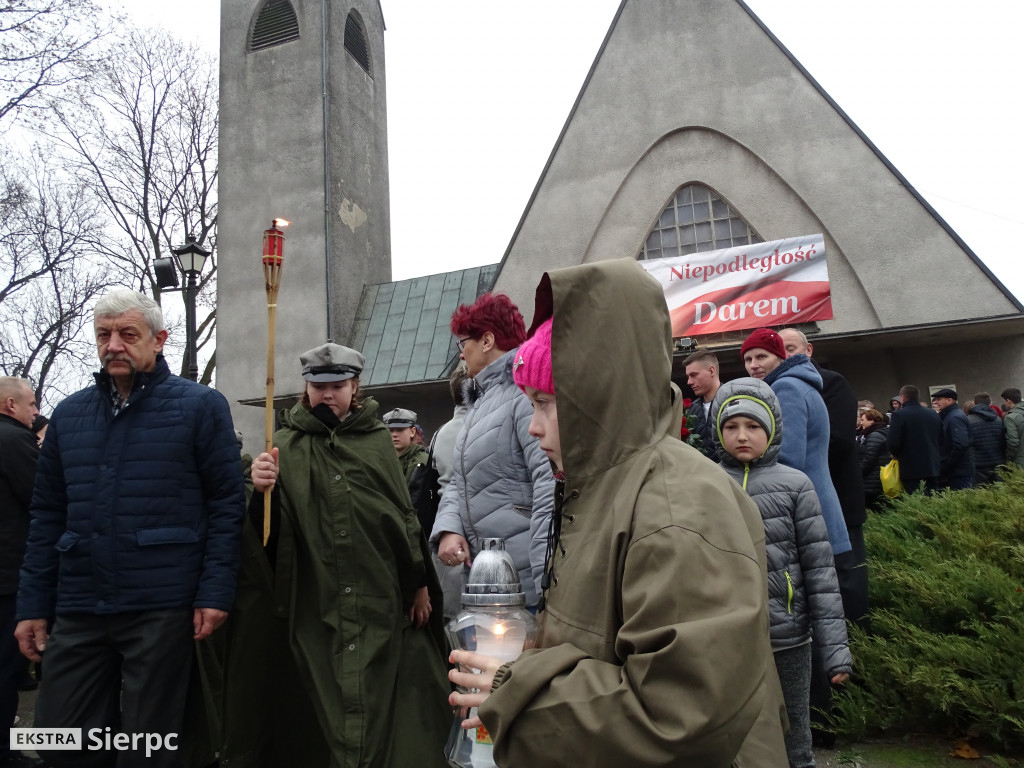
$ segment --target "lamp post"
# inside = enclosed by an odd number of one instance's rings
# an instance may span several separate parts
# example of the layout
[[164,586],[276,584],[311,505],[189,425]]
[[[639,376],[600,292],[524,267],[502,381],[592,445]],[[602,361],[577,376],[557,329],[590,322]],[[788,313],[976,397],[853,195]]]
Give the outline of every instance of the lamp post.
[[172,250],[180,270],[187,280],[182,288],[186,315],[186,353],[188,357],[188,378],[198,382],[197,341],[196,336],[196,310],[197,278],[201,272],[211,252],[204,249],[194,241],[192,234],[186,234],[186,243]]

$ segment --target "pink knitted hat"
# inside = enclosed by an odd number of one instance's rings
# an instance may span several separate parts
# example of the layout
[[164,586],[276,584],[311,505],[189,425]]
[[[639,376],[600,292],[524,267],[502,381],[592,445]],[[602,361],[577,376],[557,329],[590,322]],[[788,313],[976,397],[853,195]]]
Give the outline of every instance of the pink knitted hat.
[[519,347],[513,362],[513,376],[516,384],[522,391],[529,387],[554,395],[554,390],[551,351],[552,317],[541,324],[530,338]]

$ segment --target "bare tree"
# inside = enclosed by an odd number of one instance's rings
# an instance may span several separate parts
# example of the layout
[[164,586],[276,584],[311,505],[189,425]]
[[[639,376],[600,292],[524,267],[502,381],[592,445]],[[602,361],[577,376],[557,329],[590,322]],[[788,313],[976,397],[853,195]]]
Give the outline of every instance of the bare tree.
[[89,62],[88,53],[90,46],[109,31],[110,17],[104,16],[93,0],[0,0],[0,121],[24,107],[39,105],[46,92],[52,98],[54,89],[85,76]]
[[[162,301],[152,264],[156,258],[171,256],[171,247],[188,233],[208,250],[216,250],[218,101],[217,74],[214,58],[160,30],[130,30],[111,50],[89,79],[74,86],[74,101],[53,104],[58,129],[50,135],[65,147],[70,170],[88,180],[106,214],[106,237],[96,247],[126,282]],[[215,307],[213,297],[216,263],[215,254],[201,277],[198,305],[207,312],[196,333],[201,349],[210,344],[215,330]],[[206,363],[202,378],[207,384],[212,376],[212,363]]]
[[55,173],[38,153],[25,157],[6,152],[0,170],[0,369],[4,374],[32,378],[40,404],[51,405],[81,386],[95,356],[89,334],[81,333],[88,318],[88,306],[108,284],[103,268],[96,262],[93,244],[99,230],[98,206],[87,188]]

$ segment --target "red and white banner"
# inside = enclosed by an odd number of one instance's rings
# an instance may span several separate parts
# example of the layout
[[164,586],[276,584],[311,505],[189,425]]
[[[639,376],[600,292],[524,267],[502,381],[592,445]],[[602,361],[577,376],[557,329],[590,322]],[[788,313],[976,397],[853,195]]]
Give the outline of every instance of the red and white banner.
[[823,236],[816,234],[776,241],[692,254],[683,257],[639,262],[647,271],[662,284],[671,316],[673,337],[692,336],[833,318]]

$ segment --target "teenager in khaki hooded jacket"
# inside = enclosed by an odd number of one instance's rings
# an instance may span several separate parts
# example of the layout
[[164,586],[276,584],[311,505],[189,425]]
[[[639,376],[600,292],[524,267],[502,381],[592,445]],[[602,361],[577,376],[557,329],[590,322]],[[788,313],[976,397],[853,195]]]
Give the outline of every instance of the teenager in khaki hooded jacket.
[[483,693],[453,693],[449,701],[456,706],[479,706],[479,718],[494,737],[496,763],[511,766],[673,766],[786,768],[777,683],[769,647],[763,524],[756,506],[721,469],[678,439],[682,415],[680,391],[671,383],[671,330],[662,290],[632,259],[551,271],[538,287],[533,339],[522,346],[515,360],[515,380],[531,398],[536,412],[530,429],[559,470],[539,645],[508,665],[471,652],[453,651],[451,680],[466,689],[481,688]]

